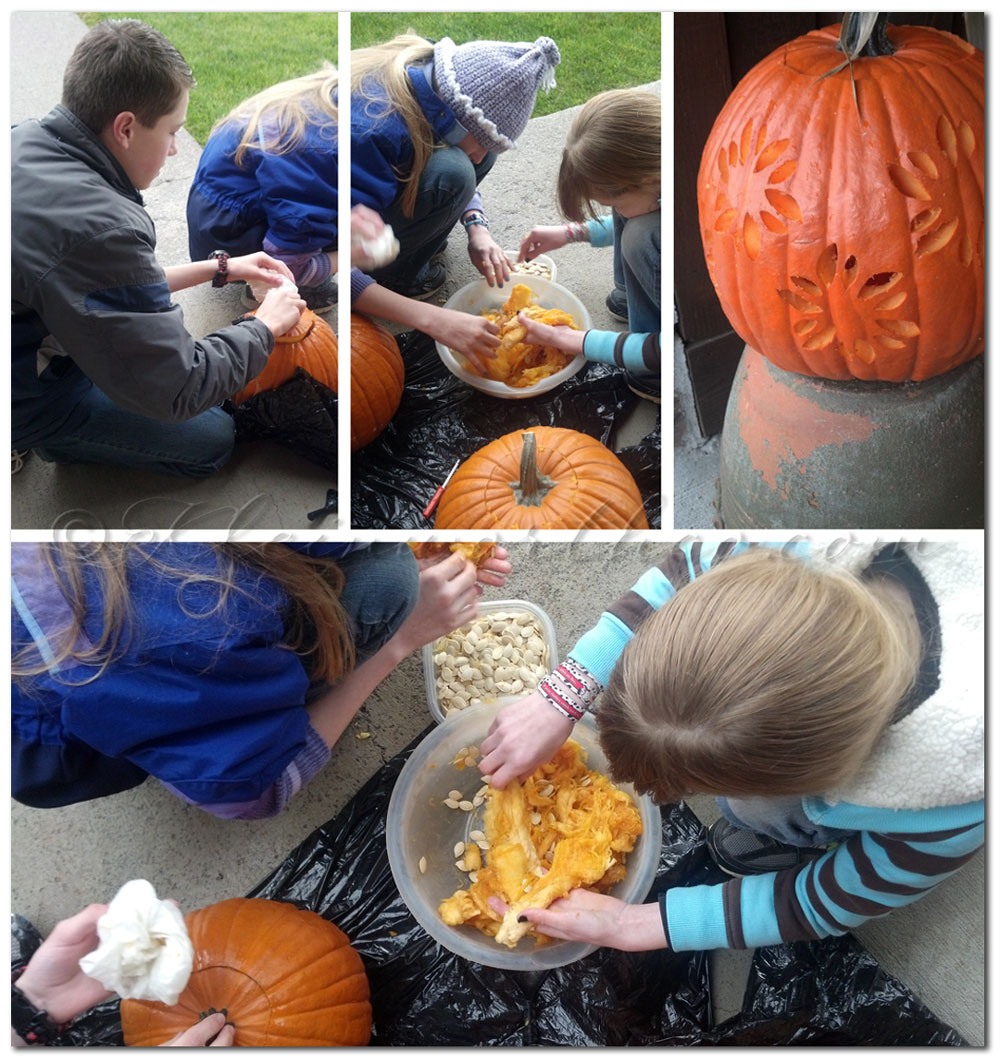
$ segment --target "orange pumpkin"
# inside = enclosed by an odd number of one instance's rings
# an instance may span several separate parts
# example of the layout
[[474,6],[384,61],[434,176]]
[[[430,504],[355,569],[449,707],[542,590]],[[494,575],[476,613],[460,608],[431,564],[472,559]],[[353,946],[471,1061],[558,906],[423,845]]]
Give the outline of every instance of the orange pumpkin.
[[398,409],[402,396],[404,381],[404,365],[395,338],[385,327],[361,315],[351,313],[351,450],[355,451],[371,443],[386,427]]
[[272,390],[292,378],[297,367],[302,367],[309,375],[335,392],[337,391],[337,336],[325,320],[306,308],[302,314],[297,325],[287,333],[277,338],[264,370],[231,399],[235,407],[257,394]]
[[598,440],[574,430],[540,426],[505,435],[481,449],[459,466],[443,493],[436,514],[435,529],[649,529],[639,489],[623,463]]
[[192,974],[175,1007],[152,1001],[124,1000],[120,1003],[124,1042],[131,1046],[160,1046],[213,1011],[225,1011],[235,1028],[235,1046],[330,1046],[367,1045],[370,1039],[371,1017],[368,980],[361,959],[338,926],[318,915],[272,899],[227,899],[185,916],[195,954]]
[[767,56],[739,82],[716,120],[705,147],[698,176],[699,219],[708,269],[724,311],[740,338],[784,370],[833,379],[921,380],[944,373],[984,351],[984,56],[954,35],[927,28],[887,26],[892,53],[856,57],[849,67],[838,47],[839,25],[801,36]]

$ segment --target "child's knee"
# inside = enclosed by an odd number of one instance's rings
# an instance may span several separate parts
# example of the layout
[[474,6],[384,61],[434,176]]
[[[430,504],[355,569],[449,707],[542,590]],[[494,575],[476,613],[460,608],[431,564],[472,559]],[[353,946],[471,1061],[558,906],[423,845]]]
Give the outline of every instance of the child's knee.
[[621,253],[626,263],[638,266],[660,262],[661,251],[660,211],[650,213],[627,219],[621,234]]

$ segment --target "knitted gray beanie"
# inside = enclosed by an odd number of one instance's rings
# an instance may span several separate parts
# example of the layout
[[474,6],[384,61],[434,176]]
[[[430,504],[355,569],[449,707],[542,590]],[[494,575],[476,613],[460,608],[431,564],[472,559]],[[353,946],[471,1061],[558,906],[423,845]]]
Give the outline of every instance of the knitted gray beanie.
[[458,121],[488,151],[500,153],[516,146],[516,139],[523,131],[532,113],[539,88],[550,89],[555,86],[554,68],[561,60],[555,41],[543,35],[533,43],[510,43],[478,40],[457,47],[451,38],[443,38],[434,45],[434,76],[438,94],[454,113]]

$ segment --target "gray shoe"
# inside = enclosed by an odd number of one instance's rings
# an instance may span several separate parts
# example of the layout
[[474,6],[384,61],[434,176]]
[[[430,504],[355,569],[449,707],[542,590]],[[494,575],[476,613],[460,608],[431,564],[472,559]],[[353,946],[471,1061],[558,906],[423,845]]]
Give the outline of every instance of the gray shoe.
[[316,313],[321,313],[331,310],[338,302],[338,292],[337,283],[335,277],[329,277],[319,285],[313,286],[299,286],[299,296],[305,300],[307,308]]
[[611,315],[617,320],[628,323],[628,312],[627,299],[625,290],[617,287],[610,292],[606,298],[606,306]]

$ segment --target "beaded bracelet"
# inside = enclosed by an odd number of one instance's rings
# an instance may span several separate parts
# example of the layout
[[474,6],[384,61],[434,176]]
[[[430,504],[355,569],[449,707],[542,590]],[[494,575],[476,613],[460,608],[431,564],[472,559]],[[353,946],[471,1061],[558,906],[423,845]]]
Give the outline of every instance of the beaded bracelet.
[[581,242],[589,240],[589,232],[584,225],[577,223],[566,223],[567,242]]

